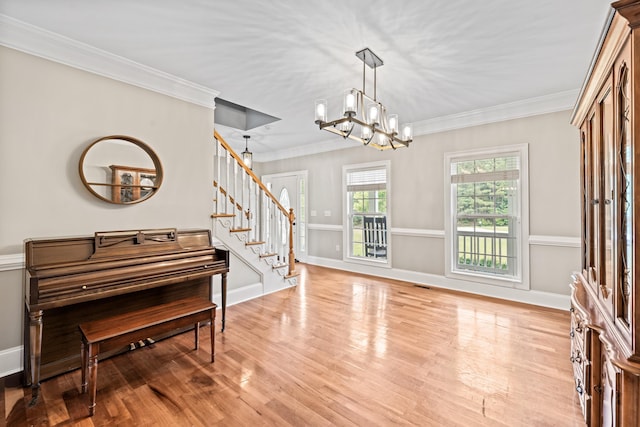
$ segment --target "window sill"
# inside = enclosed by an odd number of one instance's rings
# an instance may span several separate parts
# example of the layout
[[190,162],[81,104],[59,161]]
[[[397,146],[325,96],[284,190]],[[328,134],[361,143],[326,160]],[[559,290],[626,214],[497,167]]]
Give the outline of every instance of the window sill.
[[522,278],[516,277],[503,277],[492,275],[488,275],[466,271],[455,270],[453,271],[447,271],[445,276],[454,279],[478,282],[485,284],[503,287],[526,290],[530,289],[529,283],[522,280]]
[[356,264],[366,265],[384,268],[391,268],[391,263],[389,259],[383,260],[370,259],[357,257],[346,257],[342,259],[346,262]]

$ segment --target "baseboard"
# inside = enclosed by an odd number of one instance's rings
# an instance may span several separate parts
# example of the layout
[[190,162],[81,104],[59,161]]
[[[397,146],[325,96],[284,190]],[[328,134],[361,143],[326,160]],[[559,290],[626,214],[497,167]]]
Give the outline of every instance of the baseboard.
[[443,276],[393,268],[381,268],[348,263],[341,260],[311,256],[307,256],[307,263],[351,272],[405,281],[421,285],[459,291],[506,300],[562,310],[568,310],[570,306],[570,296],[546,292],[508,288],[450,278]]
[[6,377],[23,371],[23,346],[19,346],[0,351],[0,378]]
[[[254,284],[250,284],[237,289],[228,290],[227,295],[227,307],[246,301],[250,300],[263,295],[263,283],[256,283]],[[220,308],[221,304],[221,293],[213,293],[213,300]]]

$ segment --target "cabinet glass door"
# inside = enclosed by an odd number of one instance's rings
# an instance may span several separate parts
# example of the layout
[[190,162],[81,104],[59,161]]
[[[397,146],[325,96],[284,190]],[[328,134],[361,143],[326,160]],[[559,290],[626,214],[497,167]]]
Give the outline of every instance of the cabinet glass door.
[[630,89],[629,69],[625,61],[619,66],[618,81],[618,91],[617,95],[618,109],[619,155],[619,173],[618,177],[620,190],[619,209],[620,224],[619,237],[619,248],[620,254],[618,267],[619,271],[617,293],[617,317],[621,319],[626,326],[630,327],[632,320],[632,305],[630,300],[631,296],[633,261],[633,202],[632,157],[630,113]]
[[615,212],[616,200],[614,192],[615,174],[615,154],[614,123],[613,92],[609,84],[600,98],[599,105],[601,124],[600,128],[601,154],[602,192],[599,198],[602,217],[602,250],[603,264],[601,265],[599,295],[606,303],[606,307],[613,315],[613,289],[615,285],[615,271],[617,262],[615,242],[616,218]]

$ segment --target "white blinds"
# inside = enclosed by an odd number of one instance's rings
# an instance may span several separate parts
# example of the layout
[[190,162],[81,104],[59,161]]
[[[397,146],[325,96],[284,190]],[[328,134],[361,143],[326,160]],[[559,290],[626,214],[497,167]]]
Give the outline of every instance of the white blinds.
[[519,170],[512,170],[508,171],[499,171],[482,173],[468,174],[460,174],[451,176],[451,183],[458,184],[480,182],[503,181],[511,180],[515,180],[519,179]]
[[518,180],[520,177],[520,160],[518,156],[505,156],[493,158],[461,159],[451,163],[451,183],[455,184],[459,184],[480,182],[503,181]]
[[379,168],[356,170],[348,172],[346,177],[347,183],[347,191],[369,191],[386,190],[387,175],[387,171],[385,167]]

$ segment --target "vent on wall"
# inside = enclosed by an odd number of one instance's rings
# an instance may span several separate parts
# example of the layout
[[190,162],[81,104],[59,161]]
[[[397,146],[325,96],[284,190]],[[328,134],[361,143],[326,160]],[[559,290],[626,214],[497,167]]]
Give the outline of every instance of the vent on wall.
[[220,98],[216,98],[215,123],[229,127],[245,131],[261,126],[269,124],[280,120],[279,118],[242,106]]

